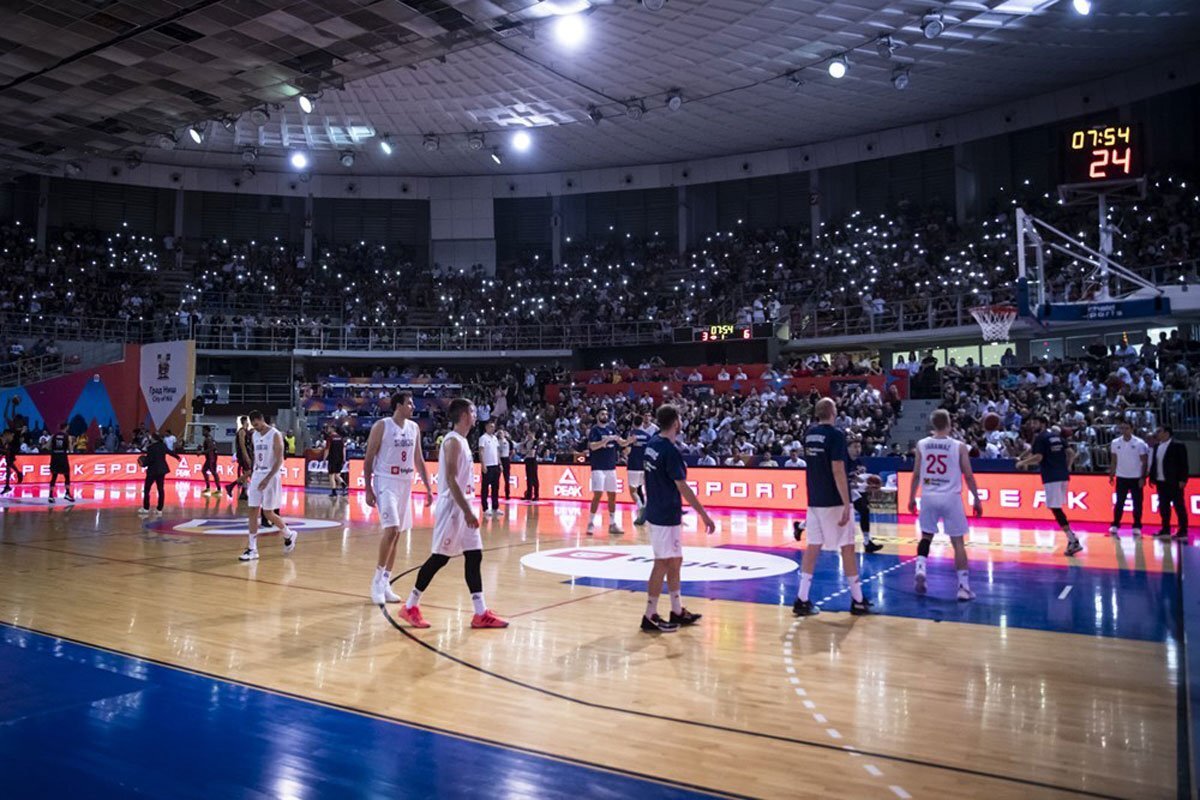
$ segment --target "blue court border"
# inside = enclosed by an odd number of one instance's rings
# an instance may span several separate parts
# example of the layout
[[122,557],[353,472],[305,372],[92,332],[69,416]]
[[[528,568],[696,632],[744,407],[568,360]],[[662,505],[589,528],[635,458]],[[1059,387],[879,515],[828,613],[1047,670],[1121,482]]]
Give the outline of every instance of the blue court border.
[[[240,725],[207,732],[230,736],[225,746],[241,753],[243,745],[237,741],[246,706],[254,702],[278,703],[323,722],[359,728],[445,755],[456,750],[476,757],[476,770],[461,769],[456,774],[469,780],[457,785],[436,785],[433,794],[455,797],[481,796],[496,788],[496,774],[477,768],[488,761],[497,766],[524,767],[525,774],[544,775],[548,785],[525,788],[540,797],[605,798],[632,796],[670,800],[746,797],[740,795],[510,744],[291,693],[188,668],[0,620],[0,628],[37,640],[37,648],[26,648],[16,641],[2,646],[37,652],[50,666],[91,671],[104,685],[90,690],[80,681],[68,680],[50,687],[30,687],[20,695],[9,695],[9,705],[18,713],[13,720],[0,718],[0,739],[14,737],[23,723],[50,724],[39,717],[90,710],[90,723],[95,725],[96,706],[120,696],[160,690],[162,695],[171,696],[174,690],[210,693],[243,690],[237,704],[243,708],[228,711]],[[21,794],[23,773],[28,777],[34,761],[10,746],[0,756],[0,762],[10,762],[11,771],[6,779],[6,797],[39,796]],[[38,754],[73,758],[68,742],[82,743],[83,739],[66,736],[49,741],[24,735],[19,742]],[[120,753],[122,765],[139,771],[175,776],[169,764],[137,765],[144,748],[131,748]],[[380,787],[364,779],[360,792],[340,787],[298,787],[306,797],[335,788],[339,796],[376,796]],[[212,788],[182,784],[168,792],[175,797],[214,796]],[[155,796],[166,787],[137,788],[122,784],[111,796]],[[118,734],[134,739],[148,720],[124,720]],[[180,735],[177,754],[181,759],[209,755],[186,750],[186,738]],[[87,797],[108,797],[99,781],[82,789]],[[102,666],[90,662],[85,651],[101,654],[111,660]],[[412,755],[413,747],[391,749],[399,762]],[[225,786],[246,795],[257,794],[251,786]],[[413,761],[413,769],[426,771],[436,763]],[[413,787],[393,786],[405,797]],[[311,729],[317,735],[327,731],[323,724]],[[62,774],[41,780],[69,780]],[[45,692],[62,690],[60,699]],[[20,671],[14,658],[7,664]],[[105,788],[115,790],[118,784],[110,783]],[[65,733],[55,726],[54,736]]]

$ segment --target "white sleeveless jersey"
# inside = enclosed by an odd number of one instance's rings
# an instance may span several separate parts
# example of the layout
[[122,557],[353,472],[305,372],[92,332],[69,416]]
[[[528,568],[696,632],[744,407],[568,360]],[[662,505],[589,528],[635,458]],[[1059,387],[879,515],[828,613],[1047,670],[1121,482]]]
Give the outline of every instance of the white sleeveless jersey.
[[923,495],[960,495],[963,487],[961,463],[961,442],[952,438],[926,437],[918,442],[918,456],[920,460],[921,491]]
[[279,431],[272,426],[264,433],[260,433],[256,430],[251,431],[252,444],[253,472],[269,472],[273,464],[273,446],[275,437],[279,435]]
[[[453,499],[448,487],[452,481],[457,483],[465,496],[470,497],[474,495],[473,466],[470,447],[466,439],[455,431],[451,431],[445,435],[439,450],[438,479],[438,500],[453,504]],[[454,464],[447,456],[447,445],[452,441],[457,441],[459,445],[459,453]]]
[[415,452],[420,440],[420,432],[418,424],[410,419],[405,421],[403,426],[397,424],[391,416],[384,419],[383,434],[373,467],[373,473],[376,478],[405,480],[412,481],[415,467]]

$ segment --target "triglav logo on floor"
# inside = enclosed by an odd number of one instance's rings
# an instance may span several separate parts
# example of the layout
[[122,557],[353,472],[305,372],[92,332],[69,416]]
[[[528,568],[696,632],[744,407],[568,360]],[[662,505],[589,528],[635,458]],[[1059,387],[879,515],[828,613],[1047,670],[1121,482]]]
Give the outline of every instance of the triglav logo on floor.
[[[522,566],[570,576],[620,580],[643,580],[647,578],[654,560],[651,546],[597,546],[593,547],[556,549],[527,554],[521,560]],[[758,552],[722,548],[684,547],[683,552],[682,581],[723,581],[751,579],[788,574],[799,568],[795,560]]]
[[[146,526],[155,529],[167,529],[174,532],[196,535],[235,536],[246,536],[249,531],[247,519],[243,517],[224,517],[222,518],[202,518],[192,519],[182,523],[172,523],[167,521],[151,524]],[[293,518],[285,516],[284,520],[291,529],[298,532],[340,527],[341,523],[333,520]],[[260,533],[272,533],[276,531],[272,526],[260,527]]]

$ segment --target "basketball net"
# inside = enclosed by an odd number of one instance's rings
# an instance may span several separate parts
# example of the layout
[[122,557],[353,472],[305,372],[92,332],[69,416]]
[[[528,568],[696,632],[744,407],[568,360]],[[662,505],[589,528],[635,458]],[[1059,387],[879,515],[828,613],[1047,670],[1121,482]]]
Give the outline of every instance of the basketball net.
[[997,342],[1006,341],[1011,327],[1017,316],[1017,307],[1010,305],[1003,304],[973,307],[969,309],[972,315],[981,327],[984,340],[988,342]]

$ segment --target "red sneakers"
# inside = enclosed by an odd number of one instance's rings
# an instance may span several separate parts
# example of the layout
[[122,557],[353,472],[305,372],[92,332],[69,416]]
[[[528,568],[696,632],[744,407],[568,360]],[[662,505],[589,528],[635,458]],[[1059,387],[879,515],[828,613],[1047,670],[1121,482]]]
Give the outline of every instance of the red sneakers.
[[471,628],[508,628],[509,622],[497,616],[489,609],[482,614],[477,614],[473,616],[471,623]]
[[414,628],[429,628],[430,624],[424,619],[420,611],[419,606],[409,607],[403,605],[397,610],[398,616],[408,621]]

